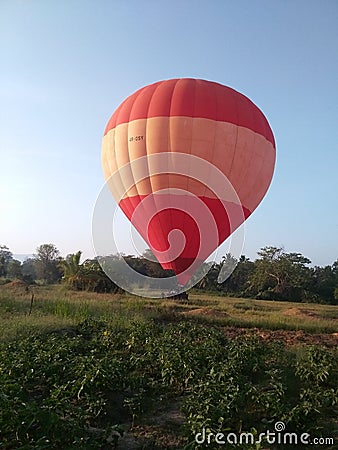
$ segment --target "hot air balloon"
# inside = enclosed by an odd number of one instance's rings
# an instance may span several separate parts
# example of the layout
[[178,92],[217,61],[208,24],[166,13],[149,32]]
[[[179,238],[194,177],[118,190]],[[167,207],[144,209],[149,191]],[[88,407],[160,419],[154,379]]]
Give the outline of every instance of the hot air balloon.
[[174,271],[180,284],[185,285],[199,266],[256,209],[266,193],[273,175],[276,153],[274,136],[266,118],[257,106],[245,96],[231,88],[218,83],[199,79],[182,78],[162,81],[143,87],[123,101],[110,118],[105,129],[102,146],[102,164],[105,178],[114,197],[125,214],[149,246],[163,267]]

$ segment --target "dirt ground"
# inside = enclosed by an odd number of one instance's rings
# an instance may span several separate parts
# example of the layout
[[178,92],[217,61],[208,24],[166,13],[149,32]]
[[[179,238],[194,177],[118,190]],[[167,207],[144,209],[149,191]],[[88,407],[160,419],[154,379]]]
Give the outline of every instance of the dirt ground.
[[226,327],[225,327],[223,329],[226,336],[232,338],[237,336],[252,335],[257,335],[267,341],[281,341],[288,345],[294,346],[295,345],[323,345],[329,347],[336,347],[338,344],[338,333],[322,334],[305,333],[304,331],[274,330],[266,330],[255,328]]

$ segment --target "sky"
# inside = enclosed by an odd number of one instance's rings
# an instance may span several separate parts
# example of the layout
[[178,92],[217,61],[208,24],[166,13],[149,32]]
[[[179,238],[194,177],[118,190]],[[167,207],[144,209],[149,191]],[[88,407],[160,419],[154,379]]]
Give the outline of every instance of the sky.
[[[267,245],[284,246],[286,252],[299,252],[308,257],[314,265],[332,264],[338,257],[338,125],[338,2],[334,0],[212,0],[208,1],[112,0],[0,0],[0,244],[7,245],[14,254],[31,254],[42,243],[54,243],[63,255],[82,250],[84,258],[94,256],[91,229],[94,205],[104,182],[101,164],[101,144],[104,128],[110,116],[123,100],[142,86],[164,79],[187,77],[206,79],[230,86],[250,98],[265,114],[275,135],[277,147],[277,160],[273,180],[265,198],[246,223],[243,253],[252,259],[257,257],[256,251]],[[123,252],[133,253],[125,223],[119,218]]]

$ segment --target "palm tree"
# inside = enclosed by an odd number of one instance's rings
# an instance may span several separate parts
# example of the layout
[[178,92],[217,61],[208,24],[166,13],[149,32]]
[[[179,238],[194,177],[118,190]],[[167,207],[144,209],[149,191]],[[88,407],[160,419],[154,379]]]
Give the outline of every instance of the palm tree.
[[78,251],[77,253],[68,255],[64,260],[60,261],[60,265],[64,273],[64,279],[68,281],[70,281],[80,273],[81,269],[80,259],[81,257],[82,252]]

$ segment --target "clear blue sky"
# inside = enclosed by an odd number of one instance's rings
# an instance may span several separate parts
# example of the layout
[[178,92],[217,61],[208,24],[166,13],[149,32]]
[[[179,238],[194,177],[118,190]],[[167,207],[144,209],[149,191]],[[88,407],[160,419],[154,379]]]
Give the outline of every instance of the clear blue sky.
[[63,255],[82,249],[85,256],[93,256],[91,237],[91,222],[94,203],[103,183],[100,156],[103,130],[109,117],[124,98],[144,85],[167,78],[194,77],[216,81],[230,86],[248,96],[264,111],[274,132],[277,144],[277,163],[272,184],[264,200],[247,222],[244,253],[253,259],[260,247],[267,245],[284,245],[286,251],[300,251],[317,265],[331,264],[338,256],[338,123],[338,2],[334,0],[233,0],[187,1],[131,0],[90,1],[82,0],[0,0],[0,243],[8,246],[13,253],[33,253],[40,243],[53,242]]

